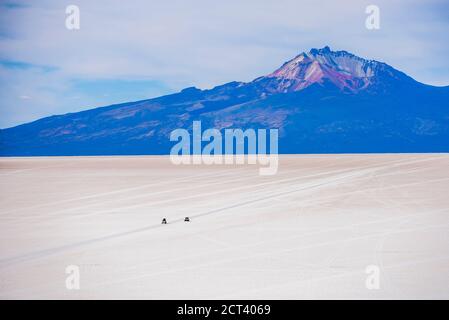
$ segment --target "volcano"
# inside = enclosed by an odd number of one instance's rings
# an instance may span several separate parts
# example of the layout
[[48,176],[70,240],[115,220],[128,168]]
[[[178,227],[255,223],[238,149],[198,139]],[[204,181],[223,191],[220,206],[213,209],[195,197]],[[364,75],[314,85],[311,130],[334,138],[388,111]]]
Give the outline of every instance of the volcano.
[[346,51],[332,51],[328,46],[301,53],[271,73],[248,82],[231,82],[206,90],[191,87],[174,94],[151,99],[102,107],[80,112],[53,116],[0,131],[0,155],[7,156],[168,154],[173,143],[168,139],[172,130],[182,128],[191,131],[193,121],[201,121],[203,126],[222,130],[228,128],[279,129],[279,153],[384,153],[421,152],[449,152],[449,86],[439,87],[423,84],[383,62],[364,59]]

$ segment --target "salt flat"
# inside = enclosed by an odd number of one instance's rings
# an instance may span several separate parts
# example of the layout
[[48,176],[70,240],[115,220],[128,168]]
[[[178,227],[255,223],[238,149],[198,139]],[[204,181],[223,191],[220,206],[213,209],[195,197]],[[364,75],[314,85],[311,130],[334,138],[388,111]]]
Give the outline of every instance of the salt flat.
[[[278,174],[271,176],[259,176],[257,166],[172,165],[168,157],[72,157],[50,158],[0,158],[0,298],[74,299],[83,298],[216,299],[250,299],[353,298],[358,299],[449,298],[449,154],[412,154],[382,155],[281,155]],[[66,289],[66,268],[70,265],[78,266],[80,271],[80,290]],[[376,266],[380,273],[379,289],[367,289],[367,266]],[[163,217],[167,217],[168,225],[160,224]],[[189,216],[192,222],[183,222],[185,216]]]

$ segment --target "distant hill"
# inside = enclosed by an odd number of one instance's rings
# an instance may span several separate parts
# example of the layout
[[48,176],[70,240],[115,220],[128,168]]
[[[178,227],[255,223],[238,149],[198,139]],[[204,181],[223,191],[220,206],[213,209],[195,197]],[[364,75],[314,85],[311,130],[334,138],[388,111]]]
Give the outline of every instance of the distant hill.
[[188,88],[178,93],[152,99],[103,107],[80,112],[48,117],[29,123],[0,131],[0,155],[6,156],[59,155],[103,155],[168,154],[173,143],[169,141],[170,132],[177,128],[191,129],[193,120],[201,120],[203,128],[279,128],[279,152],[284,153],[432,152],[449,152],[449,87],[436,87],[420,83],[403,73],[384,63],[363,59],[345,51],[332,51],[328,46],[300,54],[270,74],[247,83],[232,82],[207,90]]

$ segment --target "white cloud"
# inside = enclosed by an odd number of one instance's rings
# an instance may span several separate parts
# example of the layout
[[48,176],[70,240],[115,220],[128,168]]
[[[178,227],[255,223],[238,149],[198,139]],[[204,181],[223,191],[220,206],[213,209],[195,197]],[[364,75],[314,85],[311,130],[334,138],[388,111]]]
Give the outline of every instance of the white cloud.
[[[446,39],[449,20],[444,12],[449,6],[442,1],[432,0],[428,1],[408,0],[395,1],[379,0],[375,3],[380,7],[381,30],[375,31],[365,29],[365,8],[372,2],[363,0],[323,1],[301,0],[235,0],[221,1],[199,0],[186,1],[176,0],[94,1],[80,0],[73,2],[80,7],[81,29],[75,32],[65,29],[65,2],[47,1],[24,1],[27,7],[14,9],[2,8],[0,26],[4,30],[0,39],[0,58],[57,67],[56,76],[42,75],[39,84],[49,83],[51,90],[43,94],[25,78],[16,78],[17,86],[30,86],[34,99],[51,100],[46,94],[57,100],[71,97],[69,79],[104,79],[159,80],[174,90],[193,85],[205,88],[233,80],[246,81],[270,72],[301,51],[330,44],[332,49],[344,49],[365,57],[384,61],[425,83],[436,84],[449,84],[449,46]],[[82,97],[76,103],[83,103]]]

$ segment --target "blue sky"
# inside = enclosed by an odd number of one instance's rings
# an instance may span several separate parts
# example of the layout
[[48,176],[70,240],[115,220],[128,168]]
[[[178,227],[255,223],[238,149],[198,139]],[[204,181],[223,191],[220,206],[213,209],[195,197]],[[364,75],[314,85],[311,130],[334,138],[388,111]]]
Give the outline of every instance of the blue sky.
[[[449,46],[447,39],[449,23],[449,0],[398,0],[394,1],[334,0],[232,0],[222,1],[200,0],[183,1],[179,0],[142,0],[118,1],[114,0],[78,1],[0,1],[0,128],[9,127],[50,115],[67,113],[110,104],[144,99],[178,91],[189,86],[208,88],[230,81],[248,81],[274,70],[285,61],[310,48],[328,45],[334,50],[346,50],[366,58],[383,61],[425,83],[436,85],[449,85]],[[365,7],[375,3],[380,9],[380,30],[366,30],[365,25]],[[72,3],[80,8],[80,30],[68,30],[65,26],[65,7]]]

